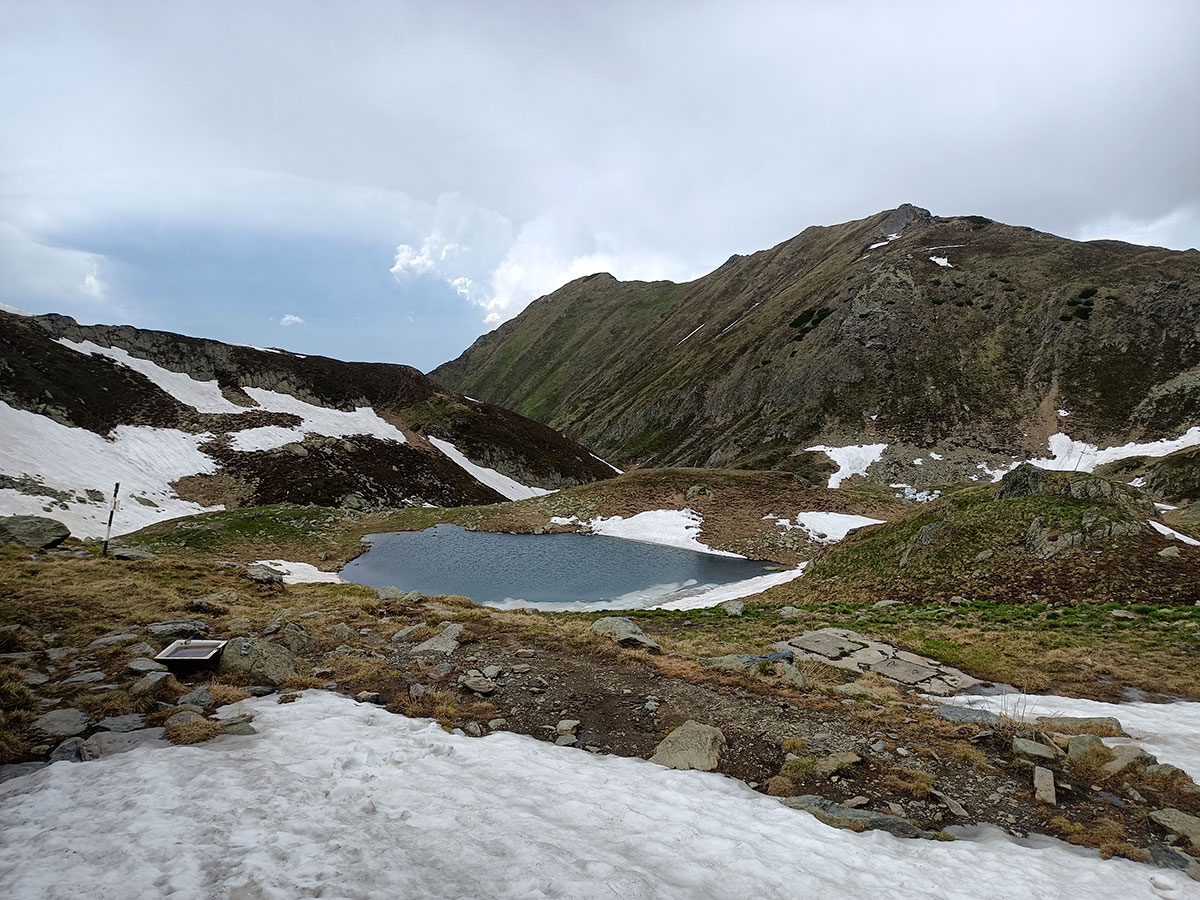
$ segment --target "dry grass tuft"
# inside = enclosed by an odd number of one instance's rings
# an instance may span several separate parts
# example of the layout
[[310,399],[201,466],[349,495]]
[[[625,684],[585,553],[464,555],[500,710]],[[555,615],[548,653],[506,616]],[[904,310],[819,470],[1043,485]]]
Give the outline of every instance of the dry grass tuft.
[[27,756],[30,748],[29,731],[32,715],[29,711],[34,699],[21,680],[21,672],[12,666],[0,667],[0,764],[20,761]]
[[983,770],[991,767],[988,757],[982,750],[968,743],[958,742],[953,745],[951,752],[952,756],[968,764],[976,770]]
[[792,797],[797,795],[798,791],[796,783],[790,778],[780,775],[769,779],[764,783],[765,791],[769,796],[780,797]]
[[165,731],[165,736],[171,743],[182,745],[200,743],[216,737],[224,733],[224,727],[221,723],[210,720],[204,720],[166,726]]
[[218,682],[209,682],[208,687],[213,699],[213,706],[223,706],[247,699],[251,696],[249,692],[235,686]]
[[321,679],[313,676],[295,675],[284,680],[280,686],[284,691],[301,691],[309,689],[318,688],[325,682]]
[[1094,746],[1072,757],[1068,757],[1067,765],[1072,776],[1077,779],[1089,783],[1102,783],[1110,777],[1102,769],[1104,764],[1112,760],[1114,755],[1112,750],[1105,746]]
[[293,702],[300,698],[300,694],[295,692],[281,693],[277,699],[277,704],[285,704]]
[[798,756],[784,762],[780,770],[780,776],[796,780],[802,780],[812,775],[818,761],[814,756]]
[[805,754],[808,749],[807,741],[802,738],[791,737],[784,739],[781,745],[781,749],[786,753],[801,755]]
[[928,796],[934,785],[934,775],[921,770],[908,768],[899,768],[884,776],[883,785],[889,789],[901,794],[917,799],[924,799]]

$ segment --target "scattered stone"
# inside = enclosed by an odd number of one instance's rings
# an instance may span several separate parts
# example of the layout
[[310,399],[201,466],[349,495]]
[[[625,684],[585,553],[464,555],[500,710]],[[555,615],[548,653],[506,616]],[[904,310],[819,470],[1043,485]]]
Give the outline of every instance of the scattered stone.
[[298,655],[308,653],[316,647],[317,639],[307,628],[294,622],[289,622],[283,628],[281,638],[283,644],[294,654]]
[[532,666],[528,664],[515,664],[512,668],[512,672],[515,674],[526,674],[532,670]]
[[498,677],[502,672],[501,667],[496,665],[489,665],[483,669],[482,673],[485,678],[494,679]]
[[930,795],[943,803],[952,814],[960,818],[967,818],[969,814],[962,804],[937,789],[930,789]]
[[[127,641],[136,640],[138,635],[130,633],[120,633],[103,636],[94,640],[88,645],[88,649],[97,649],[110,646]],[[57,658],[54,656],[50,656],[50,651],[47,651],[47,655],[52,659]]]
[[1000,724],[1000,716],[987,710],[947,704],[942,704],[937,709],[938,716],[948,721],[962,724],[995,725]]
[[1035,797],[1037,802],[1052,806],[1056,806],[1056,796],[1054,775],[1051,770],[1040,766],[1035,766],[1033,770],[1033,781]]
[[1042,759],[1053,760],[1057,759],[1057,754],[1054,749],[1039,742],[1019,737],[1015,737],[1012,742],[1012,751],[1017,755]]
[[233,635],[238,636],[242,636],[249,635],[253,630],[253,623],[248,617],[235,617],[227,622],[226,627],[227,631]]
[[60,521],[45,517],[22,515],[0,517],[0,543],[8,543],[41,549],[49,549],[60,544],[70,536],[70,529]]
[[801,615],[801,610],[794,606],[789,605],[782,607],[779,611],[780,618],[789,619],[796,618]]
[[856,753],[846,751],[831,754],[818,761],[813,769],[813,774],[818,777],[823,777],[827,778],[843,770],[848,769],[862,762],[862,758]]
[[36,670],[28,669],[22,671],[22,682],[27,686],[34,687],[46,684],[49,680],[49,676]]
[[718,604],[718,607],[724,611],[728,617],[740,617],[744,615],[745,609],[745,602],[738,600],[730,600]]
[[109,555],[117,560],[128,561],[150,561],[157,560],[158,556],[152,552],[142,548],[128,547],[118,547],[116,548],[110,548]]
[[53,737],[69,737],[79,734],[88,728],[88,718],[86,714],[74,707],[48,712],[33,722],[33,727],[40,732]]
[[136,682],[132,687],[133,693],[144,693],[152,691],[156,689],[161,681],[169,677],[169,672],[155,671],[147,674]]
[[1110,617],[1127,620],[1135,620],[1138,618],[1137,614],[1127,610],[1116,609],[1109,612]]
[[579,742],[574,735],[567,735],[560,735],[555,738],[556,745],[561,746],[573,746]]
[[84,741],[81,737],[72,737],[62,741],[51,753],[48,761],[52,763],[61,761],[74,762],[82,761],[82,756]]
[[627,617],[604,617],[593,623],[592,630],[595,634],[608,635],[620,646],[645,649],[654,654],[661,653],[660,645],[648,637],[638,625]]
[[1045,472],[1041,469],[1028,463],[1022,463],[1004,475],[997,495],[997,499],[1015,499],[1024,498],[1041,494],[1045,491],[1046,477]]
[[154,623],[147,626],[146,631],[151,637],[184,639],[193,638],[199,638],[209,633],[209,626],[204,622],[197,620],[174,620]]
[[1093,735],[1078,735],[1070,738],[1067,745],[1067,751],[1068,759],[1075,760],[1079,758],[1095,747],[1107,748],[1103,741],[1100,737]]
[[862,795],[858,795],[846,801],[842,805],[850,809],[859,809],[868,806],[870,803],[870,799]]
[[644,705],[644,710],[648,712],[654,713],[660,708],[660,704],[657,700],[649,699]]
[[988,560],[994,556],[994,551],[991,549],[985,549],[972,558],[972,564],[979,564]]
[[273,618],[263,630],[263,636],[270,636],[276,634],[283,626],[288,617],[294,612],[294,607],[289,607],[284,609],[277,611]]
[[355,698],[358,703],[369,703],[376,704],[380,702],[380,693],[376,691],[369,691],[365,690],[358,693]]
[[257,730],[249,723],[236,723],[226,726],[224,732],[226,735],[245,736],[257,734]]
[[1173,776],[1177,774],[1184,774],[1181,769],[1172,765],[1155,763],[1147,766],[1145,771],[1147,776]]
[[264,697],[275,693],[275,687],[268,685],[255,685],[247,688],[247,690],[253,697]]
[[783,662],[779,664],[780,676],[786,684],[794,688],[802,691],[807,689],[807,684],[805,674],[790,662]]
[[354,641],[358,638],[358,634],[350,626],[343,622],[338,622],[333,626],[331,630],[333,634],[339,641],[346,642]]
[[536,651],[529,649],[523,649],[525,648],[516,650],[515,655],[519,658],[531,658],[536,655]]
[[241,599],[237,594],[229,591],[221,591],[201,597],[191,599],[188,605],[191,610],[212,615],[224,615],[228,613],[228,604],[239,603]]
[[104,681],[106,676],[103,671],[96,669],[88,669],[77,673],[65,679],[62,683],[69,684],[81,684],[96,683]]
[[408,593],[394,586],[384,586],[376,590],[377,598],[382,601],[403,599]]
[[[876,829],[885,831],[897,837],[904,838],[931,837],[930,833],[923,830],[898,814],[894,816],[861,809],[857,809],[812,795],[803,795],[782,800],[783,805],[810,813],[823,822],[833,827],[861,831],[865,829]],[[889,804],[890,808],[899,806],[894,804]]]
[[96,727],[99,729],[119,733],[134,731],[144,728],[146,716],[138,714],[131,714],[121,716],[107,717],[99,721]]
[[445,627],[437,634],[412,649],[412,654],[416,655],[424,653],[440,653],[449,654],[454,652],[459,646],[458,638],[464,630],[464,626],[456,623],[444,623]]
[[570,735],[575,734],[581,724],[580,720],[566,719],[562,719],[557,723],[556,728],[557,733],[561,735]]
[[483,695],[488,695],[494,692],[497,687],[493,681],[478,675],[468,675],[462,679],[461,684],[470,691]]
[[711,771],[716,769],[727,746],[721,729],[689,720],[672,731],[658,745],[650,761],[673,769]]
[[468,736],[475,737],[482,737],[483,733],[483,728],[476,722],[472,721],[467,723],[463,726],[463,730]]
[[178,699],[176,705],[181,706],[194,706],[203,709],[208,707],[213,704],[213,699],[211,691],[207,686],[201,685]]
[[293,655],[286,647],[265,640],[243,637],[230,640],[219,657],[218,672],[223,674],[244,673],[276,686],[296,674]]
[[403,600],[412,603],[420,603],[426,599],[425,595],[418,591],[414,590],[404,595]]
[[[49,648],[44,651],[47,658],[52,662],[56,662],[79,651],[75,648],[71,647],[58,647],[56,648]],[[124,640],[137,637],[135,635],[123,636],[121,640]]]
[[891,599],[885,599],[883,600],[879,600],[872,604],[873,608],[885,608],[897,605],[903,605],[902,601]]
[[1157,555],[1164,558],[1178,558],[1181,554],[1179,548],[1176,546],[1169,546],[1159,551]]
[[248,566],[246,570],[246,576],[251,580],[260,584],[278,584],[282,583],[284,573],[266,565],[256,563]]
[[304,619],[320,619],[324,618],[324,613],[321,611],[310,611],[300,615],[299,618]]
[[151,672],[163,672],[167,671],[167,667],[153,659],[147,658],[135,658],[126,664],[122,670],[122,674],[130,676],[143,676]]
[[859,698],[878,701],[881,698],[877,694],[856,682],[848,682],[850,683],[841,684],[833,688],[833,693],[837,694],[844,697]]
[[160,727],[121,733],[108,731],[97,732],[83,742],[80,754],[85,761],[98,759],[125,752],[140,747],[165,747],[170,745],[163,737],[164,729]]
[[1127,768],[1138,763],[1153,764],[1157,762],[1155,758],[1140,747],[1132,744],[1121,744],[1109,748],[1113,754],[1113,758],[1102,765],[1102,771],[1110,775],[1118,774]]
[[1184,813],[1178,809],[1167,808],[1150,813],[1151,820],[1170,832],[1184,836],[1195,846],[1200,847],[1200,818]]
[[411,699],[419,699],[425,696],[429,693],[427,688],[423,685],[419,683],[415,683],[409,686],[408,692]]

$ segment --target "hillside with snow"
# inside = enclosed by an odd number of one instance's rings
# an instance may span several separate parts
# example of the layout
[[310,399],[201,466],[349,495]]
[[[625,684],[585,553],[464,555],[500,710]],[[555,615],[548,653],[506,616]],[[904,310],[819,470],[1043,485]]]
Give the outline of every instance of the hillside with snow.
[[287,502],[365,509],[428,505],[447,506],[518,499],[613,476],[612,468],[548,428],[501,409],[449,392],[408,366],[358,364],[121,327],[83,326],[60,316],[27,317],[0,311],[0,426],[7,438],[0,446],[0,513],[50,516],[66,523],[78,538],[103,535],[114,486],[121,486],[113,533],[121,534],[176,517],[231,507]]

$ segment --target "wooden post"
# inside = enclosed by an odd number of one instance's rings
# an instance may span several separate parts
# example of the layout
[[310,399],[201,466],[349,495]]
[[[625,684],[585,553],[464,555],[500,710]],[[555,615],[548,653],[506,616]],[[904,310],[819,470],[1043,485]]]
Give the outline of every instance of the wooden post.
[[108,545],[110,537],[114,514],[119,509],[119,502],[118,498],[119,494],[120,483],[118,481],[114,487],[112,500],[109,512],[105,538],[103,543],[102,552],[102,556],[107,556]]

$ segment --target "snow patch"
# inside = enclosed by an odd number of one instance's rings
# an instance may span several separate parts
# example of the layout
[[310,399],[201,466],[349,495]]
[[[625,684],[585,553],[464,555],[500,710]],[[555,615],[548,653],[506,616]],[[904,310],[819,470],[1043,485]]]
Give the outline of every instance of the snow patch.
[[779,516],[765,515],[762,520],[772,520],[784,531],[803,530],[806,534],[809,541],[824,544],[832,544],[843,540],[851,530],[878,524],[884,524],[886,520],[873,519],[865,516],[831,512],[812,511],[798,513],[793,521]]
[[450,459],[480,482],[496,491],[509,500],[521,500],[549,494],[554,491],[525,485],[500,473],[496,470],[473,463],[450,442],[429,436],[430,443]]
[[223,395],[216,380],[202,381],[193,378],[185,373],[171,371],[149,360],[133,356],[124,348],[100,346],[91,341],[74,342],[61,337],[55,342],[85,355],[101,355],[141,374],[163,391],[184,404],[200,412],[241,414],[247,412],[247,408],[234,404]]
[[960,695],[948,698],[939,698],[939,702],[984,709],[1019,720],[1032,721],[1038,717],[1059,715],[1091,717],[1113,716],[1117,718],[1131,737],[1136,739],[1163,763],[1169,763],[1187,771],[1193,778],[1200,778],[1200,702],[1149,703],[1145,702],[1111,703],[1049,695],[1010,693],[988,696]]
[[138,749],[84,764],[62,762],[7,782],[0,800],[0,892],[11,897],[170,895],[181,898],[249,896],[279,898],[308,896],[457,898],[616,897],[632,900],[709,900],[732,897],[854,899],[876,896],[984,900],[1120,897],[1124,900],[1180,900],[1200,895],[1187,876],[1045,840],[1016,842],[996,829],[971,829],[954,842],[907,842],[878,831],[859,834],[830,827],[720,774],[669,770],[640,759],[590,754],[502,731],[478,740],[444,732],[434,721],[397,716],[333,693],[309,691],[288,705],[258,698],[224,708],[221,715],[253,714],[257,736],[225,736],[194,746]]
[[1165,511],[1174,510],[1179,508],[1173,505],[1159,502],[1155,502],[1154,505],[1158,510]]
[[1072,439],[1062,431],[1051,436],[1048,441],[1051,458],[1030,460],[1033,465],[1047,470],[1091,472],[1098,466],[1138,456],[1162,457],[1178,451],[1200,445],[1200,426],[1194,426],[1178,438],[1139,443],[1135,442],[1101,449],[1094,445]]
[[1164,524],[1153,520],[1148,520],[1150,526],[1162,535],[1169,537],[1191,546],[1200,546],[1200,541],[1175,530]]
[[243,451],[270,450],[303,440],[304,436],[311,433],[331,437],[347,437],[362,435],[403,444],[408,442],[402,431],[382,418],[370,407],[360,407],[351,412],[312,404],[290,395],[257,388],[244,388],[245,392],[265,411],[295,415],[303,420],[300,425],[290,427],[266,426],[238,431],[231,436],[232,449]]
[[938,490],[919,490],[910,485],[903,483],[894,483],[889,486],[900,491],[894,495],[898,499],[904,499],[910,501],[923,503],[930,502],[939,498],[942,493]]
[[593,532],[614,537],[670,546],[728,557],[745,558],[739,554],[714,549],[700,542],[698,536],[704,518],[689,507],[681,510],[650,510],[641,512],[627,518],[619,515],[606,518],[597,516],[588,523]]
[[873,244],[868,247],[868,250],[874,250],[886,246],[893,241],[899,239],[902,235],[899,233],[894,233],[886,236],[884,240]]
[[615,466],[593,453],[589,453],[593,458],[607,466],[618,474],[624,474],[624,471]]
[[1064,409],[1058,409],[1056,412],[1059,417],[1067,417],[1071,414],[1068,410]]
[[856,475],[865,475],[870,465],[879,460],[888,445],[884,443],[835,447],[818,445],[806,448],[807,451],[823,452],[840,467],[829,478],[828,487],[836,488],[849,477]]
[[943,459],[943,455],[935,452],[930,451],[928,454],[929,457],[935,460],[939,460],[939,461]]
[[344,583],[338,573],[320,570],[315,566],[309,564],[276,559],[277,560],[259,560],[256,564],[265,565],[283,573],[283,584],[318,583]]
[[[121,425],[106,438],[84,429],[65,426],[45,416],[12,407],[0,401],[0,473],[14,477],[29,476],[51,489],[74,492],[78,497],[61,508],[50,498],[24,494],[12,489],[0,489],[0,508],[5,514],[47,515],[63,522],[76,537],[103,537],[108,515],[108,503],[115,482],[121,482],[121,504],[113,523],[113,535],[125,534],[168,519],[223,509],[223,506],[206,507],[180,499],[169,484],[184,476],[216,472],[217,464],[198,447],[213,437],[212,433],[188,434],[174,429]],[[92,501],[85,496],[88,490],[99,491],[105,499]],[[148,504],[133,498],[142,497]]]
[[677,343],[677,347],[681,345],[685,342],[692,336],[704,327],[708,323],[703,323],[687,335],[681,340]]
[[952,268],[954,267],[945,256],[930,256],[929,260],[941,267]]
[[789,582],[802,576],[808,562],[803,562],[797,568],[776,573],[771,573],[707,589],[690,596],[664,603],[651,608],[669,610],[684,610],[708,608],[730,600],[740,599],[761,593],[769,588]]

